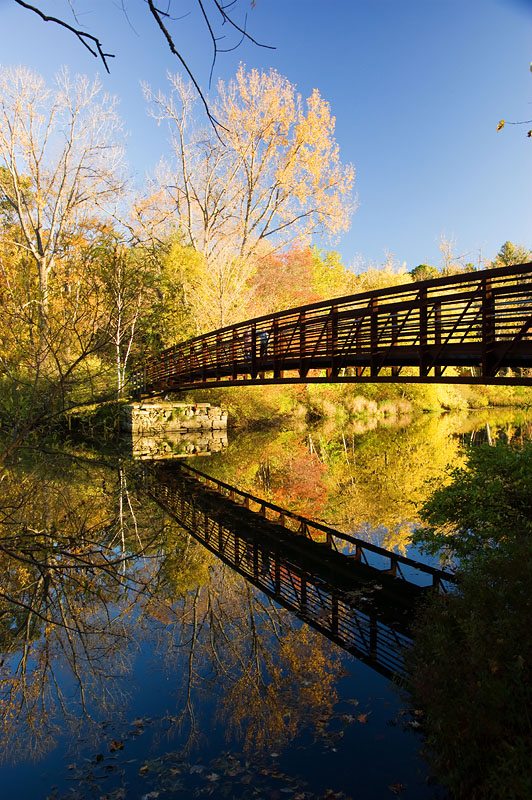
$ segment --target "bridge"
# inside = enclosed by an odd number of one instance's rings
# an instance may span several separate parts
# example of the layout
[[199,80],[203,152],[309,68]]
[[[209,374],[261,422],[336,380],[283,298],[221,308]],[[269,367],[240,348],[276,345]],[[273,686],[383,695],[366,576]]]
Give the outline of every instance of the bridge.
[[532,367],[532,263],[456,275],[343,297],[299,307],[228,326],[175,345],[150,358],[131,375],[130,388],[138,396],[153,396],[171,391],[247,384],[333,382],[398,382],[532,385],[532,374],[526,374]]
[[387,550],[296,514],[181,464],[156,462],[140,467],[142,487],[156,502],[205,547],[275,601],[330,639],[388,678],[405,674],[401,651],[411,643],[409,626],[413,607],[429,591],[447,591],[455,582],[454,575]]

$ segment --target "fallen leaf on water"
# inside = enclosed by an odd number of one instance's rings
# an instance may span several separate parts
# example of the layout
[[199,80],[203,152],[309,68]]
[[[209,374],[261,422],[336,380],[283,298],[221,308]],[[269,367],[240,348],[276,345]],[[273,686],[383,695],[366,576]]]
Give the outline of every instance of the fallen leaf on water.
[[406,788],[406,785],[399,782],[395,782],[388,787],[394,794],[398,795],[403,792]]
[[109,748],[111,752],[114,752],[118,750],[122,750],[124,745],[123,746],[123,741],[118,741],[114,739],[113,739],[110,744]]
[[367,723],[367,721],[369,717],[371,712],[366,712],[368,713],[363,713],[358,715],[357,717],[357,721],[363,724]]

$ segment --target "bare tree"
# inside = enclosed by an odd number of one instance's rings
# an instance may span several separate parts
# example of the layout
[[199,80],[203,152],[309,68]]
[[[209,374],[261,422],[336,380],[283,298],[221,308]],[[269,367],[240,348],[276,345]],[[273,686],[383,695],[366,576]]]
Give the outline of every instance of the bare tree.
[[58,74],[53,88],[46,87],[43,78],[24,67],[0,69],[0,167],[0,195],[3,202],[11,208],[19,229],[19,235],[14,244],[29,255],[37,270],[43,319],[46,313],[50,275],[59,255],[64,252],[67,242],[84,228],[89,218],[93,218],[104,203],[115,198],[122,185],[119,169],[123,152],[116,136],[121,127],[116,111],[116,100],[103,94],[99,80],[92,82],[85,76],[76,76],[73,80],[65,69]]

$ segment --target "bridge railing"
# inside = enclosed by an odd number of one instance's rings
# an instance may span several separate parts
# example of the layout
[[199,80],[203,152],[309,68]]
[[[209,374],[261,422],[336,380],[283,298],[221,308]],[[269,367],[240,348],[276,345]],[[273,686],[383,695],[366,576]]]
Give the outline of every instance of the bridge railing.
[[408,569],[411,574],[417,574],[417,585],[430,585],[445,593],[456,581],[455,574],[396,553],[315,520],[310,519],[216,479],[188,465],[180,464],[180,475],[189,474],[208,488],[212,489],[248,509],[259,513],[265,518],[282,526],[296,535],[304,537],[368,565],[379,569],[383,574],[387,574],[399,579],[408,580],[404,570]]
[[440,380],[448,366],[476,368],[478,381],[494,378],[502,368],[532,367],[532,263],[468,273],[332,299],[261,317],[213,331],[167,349],[149,360],[132,375],[132,390],[149,393],[214,382],[227,384],[237,380],[255,381],[271,374],[273,380],[282,380],[289,373],[293,380],[306,381],[311,370],[324,370],[327,379],[336,379],[348,371],[353,379],[378,379],[383,374],[396,379],[405,368],[414,368],[418,380]]
[[195,495],[178,476],[167,472],[159,466],[155,469],[143,468],[143,488],[154,500],[206,547],[281,605],[290,610],[310,625],[387,677],[404,676],[403,650],[412,643],[404,618],[399,624],[394,613],[390,619],[382,605],[364,601],[363,593],[369,591],[363,583],[353,583],[350,591],[341,588],[286,550],[281,543],[265,540],[250,527],[243,526],[241,520],[232,520],[230,515],[212,516],[196,504]]

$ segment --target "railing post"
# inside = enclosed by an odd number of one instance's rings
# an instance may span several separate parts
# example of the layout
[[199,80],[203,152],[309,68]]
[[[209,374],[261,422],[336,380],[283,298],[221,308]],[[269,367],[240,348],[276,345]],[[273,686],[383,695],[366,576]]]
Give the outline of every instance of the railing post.
[[300,582],[300,610],[305,613],[307,606],[307,584],[306,577],[302,575]]
[[377,626],[377,621],[373,613],[370,618],[370,652],[369,654],[372,660],[376,660],[378,655],[378,649]]
[[280,360],[281,348],[279,323],[278,318],[274,318],[273,323],[273,349],[274,371],[274,378],[281,378]]
[[207,378],[207,345],[205,337],[202,340],[202,378],[203,382],[206,382]]
[[428,372],[427,362],[428,328],[427,322],[428,320],[427,293],[427,289],[424,287],[419,290],[418,298],[419,304],[419,373],[421,377],[426,377]]
[[189,346],[189,382],[193,382],[193,361],[194,349],[194,345],[191,343]]
[[233,380],[236,380],[238,375],[236,363],[237,361],[237,348],[238,336],[237,329],[233,327],[232,332],[231,350],[232,372],[232,376]]
[[331,599],[331,629],[333,634],[338,634],[339,628],[339,611],[338,594],[332,594]]
[[[364,322],[364,316],[359,317],[355,318],[354,324],[356,324],[355,341],[355,354],[357,357],[361,355],[363,346],[361,332]],[[356,377],[361,377],[364,371],[364,367],[358,364],[355,369],[355,373]]]
[[[436,352],[436,358],[440,357],[438,354],[441,346],[442,319],[441,318],[441,302],[437,302],[434,306],[434,336]],[[435,377],[441,377],[442,373],[442,369],[440,364],[434,364],[434,371]]]
[[251,330],[251,378],[256,380],[258,371],[257,368],[257,335],[256,322],[253,322]]
[[388,573],[389,574],[393,577],[397,577],[397,566],[398,564],[397,559],[394,555],[390,555],[390,567]]
[[482,281],[482,370],[483,376],[493,376],[494,349],[496,336],[495,327],[495,300],[493,292],[492,283],[490,278],[484,278]]
[[[392,357],[394,354],[394,347],[398,341],[398,312],[394,310],[391,314],[391,347]],[[391,375],[395,377],[399,376],[400,367],[395,364],[391,368]]]
[[338,308],[336,304],[331,307],[329,331],[327,346],[327,354],[330,360],[330,367],[327,368],[327,377],[336,377],[338,373],[338,368],[336,364],[337,359],[338,341]]
[[378,301],[376,298],[372,298],[369,305],[370,313],[370,358],[371,376],[378,376],[379,372],[378,361]]
[[299,358],[300,363],[299,370],[299,374],[300,378],[306,378],[309,369],[306,366],[306,316],[304,311],[302,311],[299,318],[300,331],[299,332],[299,351],[300,349]]
[[216,337],[216,377],[218,380],[221,376],[222,356],[222,346],[221,335],[218,331]]
[[180,381],[181,380],[183,380],[183,346],[179,344],[178,353],[178,363],[177,368]]

